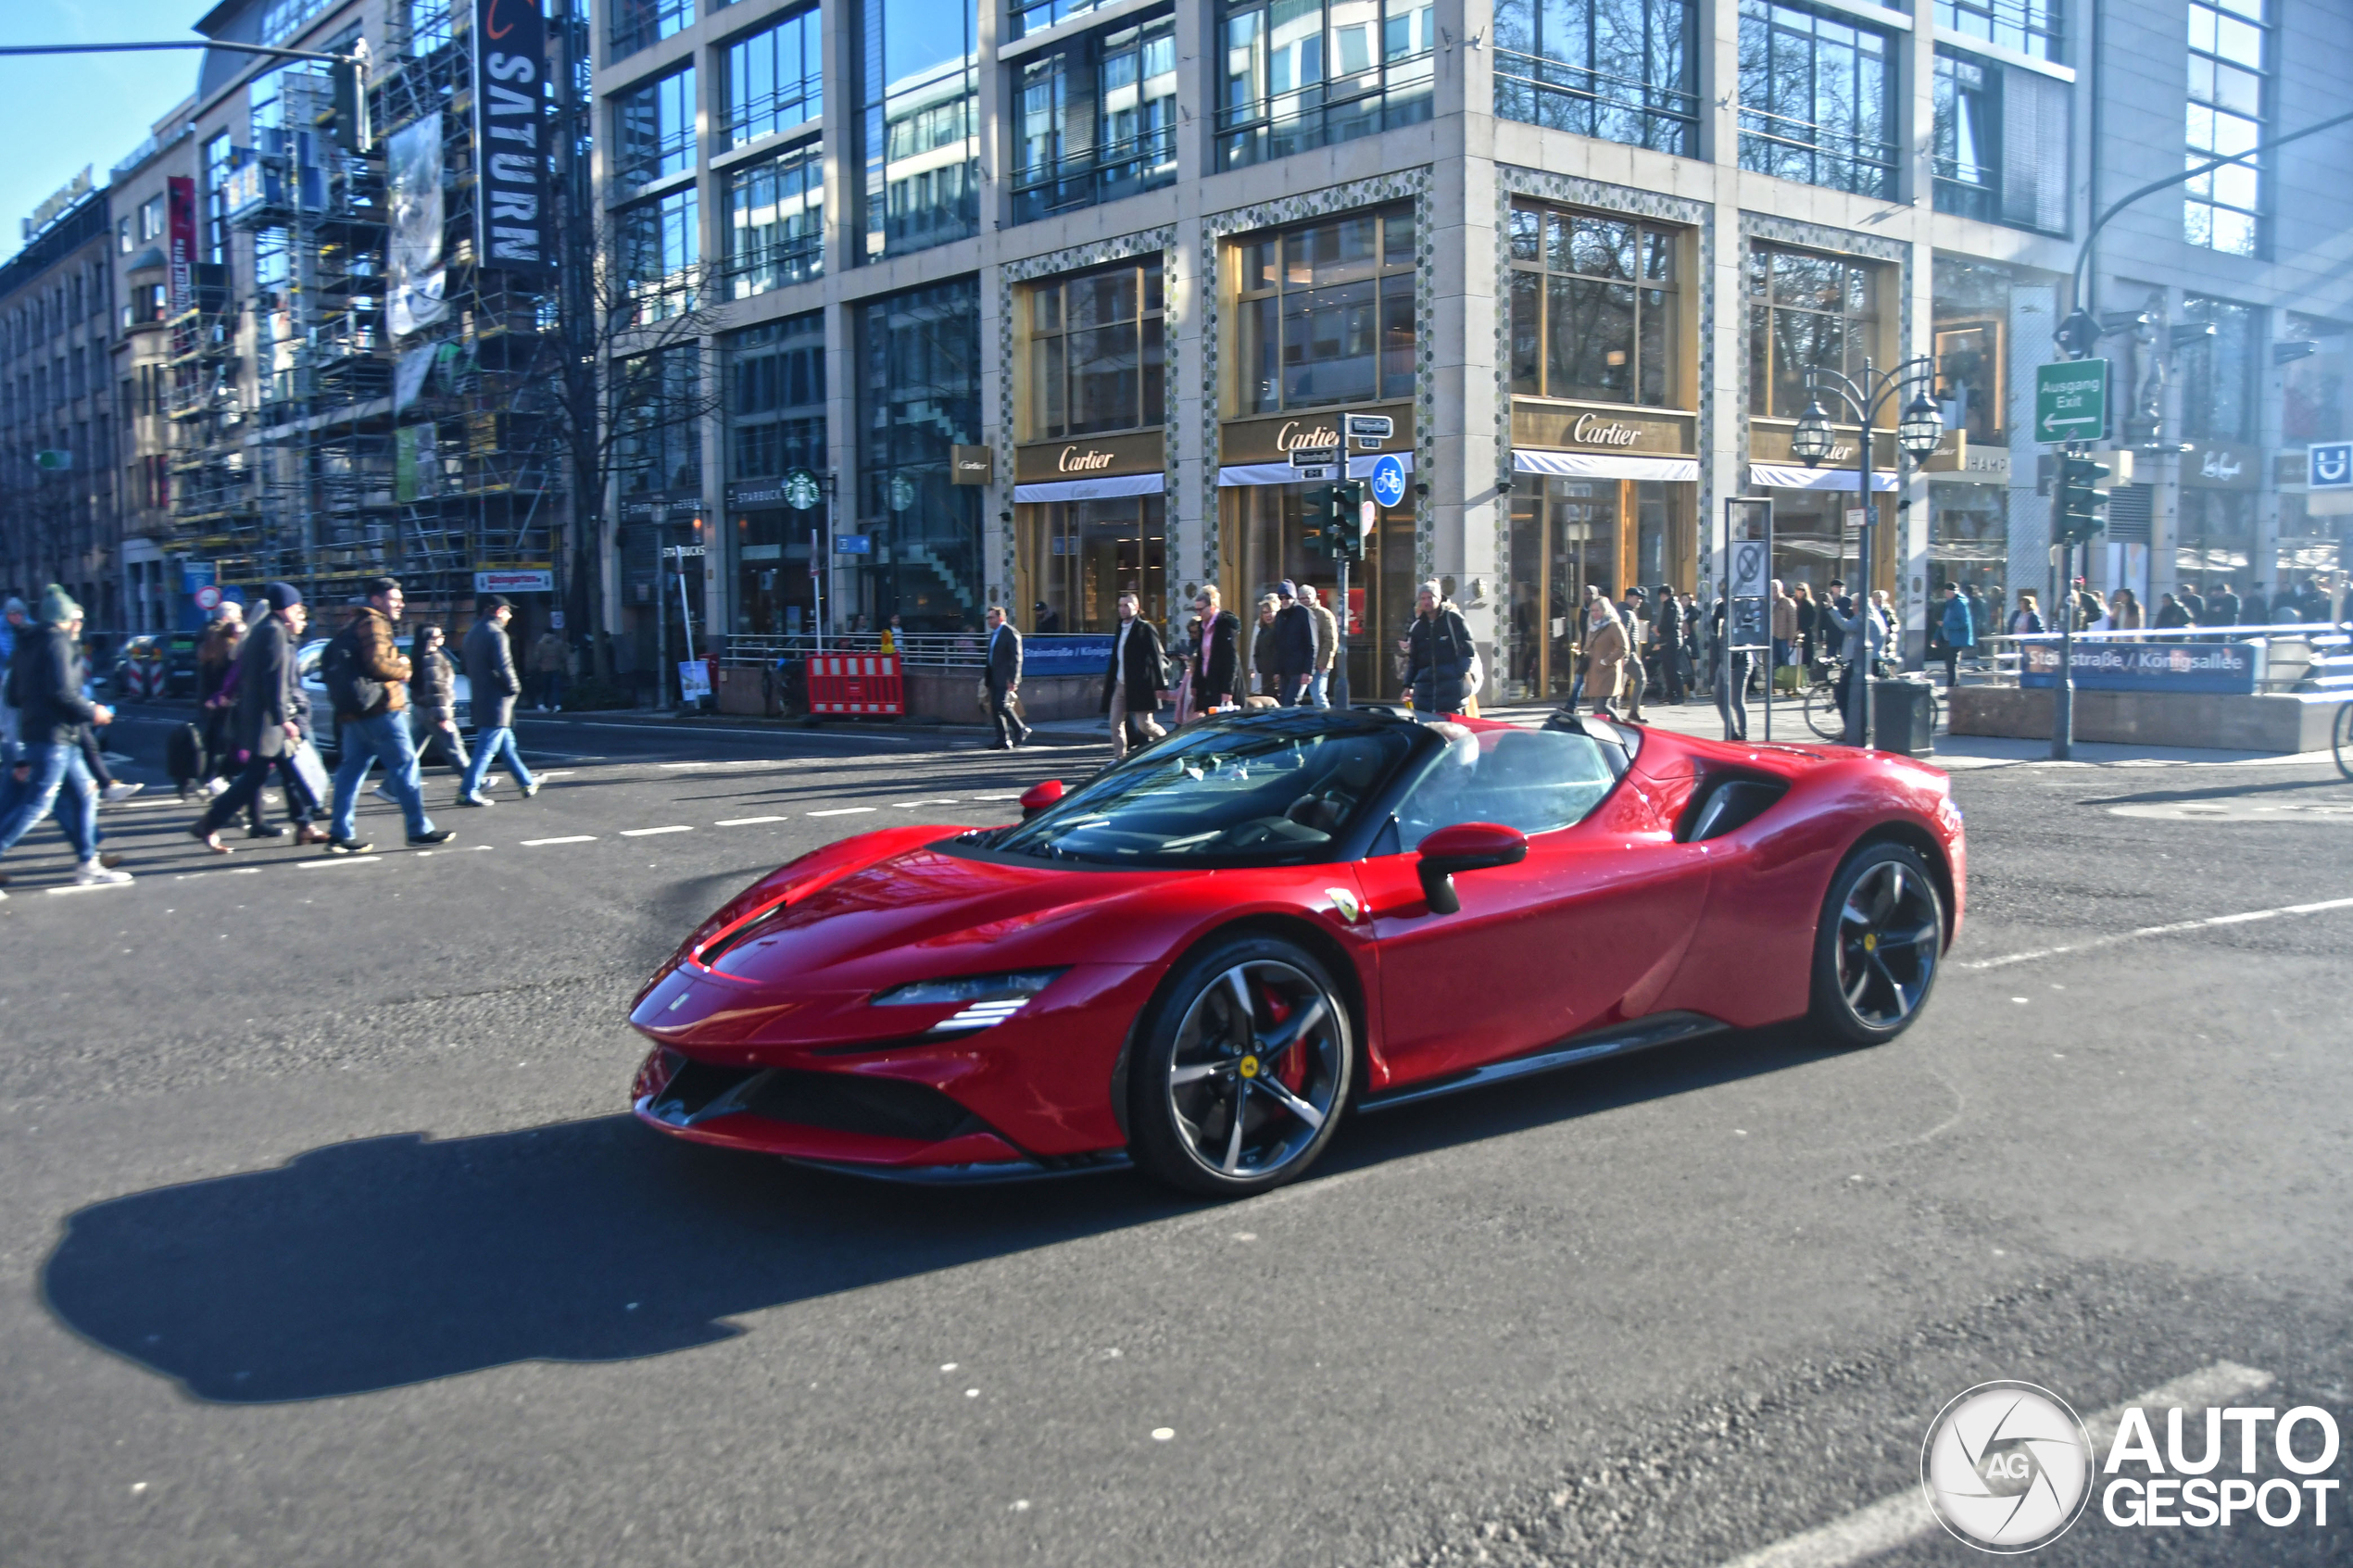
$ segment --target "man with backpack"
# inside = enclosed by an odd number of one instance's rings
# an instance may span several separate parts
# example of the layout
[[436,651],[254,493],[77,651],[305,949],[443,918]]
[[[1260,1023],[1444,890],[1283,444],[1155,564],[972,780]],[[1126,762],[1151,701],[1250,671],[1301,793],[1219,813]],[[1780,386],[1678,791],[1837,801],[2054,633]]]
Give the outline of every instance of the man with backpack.
[[367,853],[373,846],[356,838],[357,793],[372,765],[382,759],[386,771],[385,785],[403,811],[409,846],[429,847],[449,841],[453,832],[434,829],[423,807],[418,761],[406,714],[410,662],[399,653],[395,627],[403,610],[404,596],[396,579],[379,577],[368,581],[366,602],[322,652],[321,670],[336,713],[342,755],[333,780],[333,814],[327,853],[338,855]]
[[19,712],[21,753],[10,771],[18,771],[10,807],[0,818],[0,855],[15,846],[39,821],[54,812],[78,862],[73,884],[82,886],[127,883],[132,875],[103,864],[97,850],[97,788],[88,771],[79,737],[82,725],[111,722],[111,710],[83,696],[85,671],[79,642],[83,612],[60,585],[51,584],[42,597],[39,628],[19,632],[19,645],[9,665],[7,698]]

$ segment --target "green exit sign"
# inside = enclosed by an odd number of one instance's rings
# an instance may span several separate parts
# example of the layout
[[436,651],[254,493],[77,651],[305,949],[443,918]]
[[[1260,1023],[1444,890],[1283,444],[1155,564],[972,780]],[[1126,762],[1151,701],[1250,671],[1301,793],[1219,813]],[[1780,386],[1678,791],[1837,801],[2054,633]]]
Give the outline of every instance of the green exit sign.
[[2109,362],[2103,358],[2037,366],[2034,437],[2040,444],[2100,439],[2106,432]]

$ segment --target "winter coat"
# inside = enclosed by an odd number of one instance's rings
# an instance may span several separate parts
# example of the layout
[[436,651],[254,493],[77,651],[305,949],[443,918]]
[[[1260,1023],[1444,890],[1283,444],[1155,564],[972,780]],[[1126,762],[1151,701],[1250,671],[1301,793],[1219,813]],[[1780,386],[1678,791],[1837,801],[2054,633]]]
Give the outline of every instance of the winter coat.
[[2208,615],[2200,618],[2203,624],[2221,626],[2235,625],[2240,618],[2242,607],[2240,598],[2233,593],[2223,591],[2211,596],[2207,601]]
[[94,706],[82,694],[85,674],[79,641],[60,625],[24,628],[8,672],[8,701],[19,710],[19,740],[24,745],[65,745],[78,742],[82,726],[95,720]]
[[1663,598],[1653,616],[1655,642],[1663,654],[1680,651],[1685,640],[1684,614],[1680,603],[1669,596]]
[[283,728],[288,721],[302,723],[307,716],[307,699],[302,690],[293,640],[284,622],[273,613],[257,623],[245,637],[239,653],[233,746],[238,750],[256,757],[273,758],[286,754],[291,747]]
[[2011,620],[2010,630],[2012,635],[2041,635],[2046,631],[2045,623],[2037,610],[2022,609],[2014,613]]
[[1974,646],[1975,637],[1971,608],[1965,596],[1950,596],[1944,600],[1940,616],[1940,629],[1944,645],[1956,649],[1966,649]]
[[468,633],[463,647],[463,658],[470,684],[472,715],[479,734],[510,727],[515,696],[522,689],[506,631],[493,618],[479,619]]
[[455,718],[455,668],[447,655],[439,647],[427,652],[422,661],[412,659],[412,699],[418,715],[427,725],[435,727]]
[[989,633],[986,654],[984,681],[992,693],[1008,692],[1018,685],[1022,676],[1023,649],[1021,637],[1009,621]]
[[1294,677],[1311,673],[1315,664],[1316,634],[1314,620],[1304,606],[1295,603],[1277,612],[1273,628],[1273,659],[1278,674]]
[[1785,644],[1794,642],[1798,634],[1798,608],[1795,600],[1785,594],[1777,596],[1770,601],[1770,636],[1778,642]]
[[1596,625],[1589,623],[1584,645],[1586,676],[1584,695],[1587,701],[1597,705],[1616,698],[1629,649],[1624,623],[1614,616]]
[[1242,633],[1241,649],[1244,696],[1258,695],[1260,680],[1276,676],[1275,661],[1277,642],[1273,623],[1262,623],[1254,615]]
[[1314,625],[1315,637],[1314,668],[1316,672],[1327,672],[1334,663],[1338,647],[1338,621],[1335,612],[1320,602],[1308,608]]
[[217,620],[201,633],[195,656],[197,699],[200,706],[208,705],[221,691],[236,660],[245,633],[240,624]]
[[2155,626],[2160,629],[2185,628],[2195,623],[2187,608],[2176,601],[2161,603],[2155,619]]
[[1239,704],[1244,693],[1239,689],[1241,671],[1239,647],[1239,621],[1231,611],[1220,610],[1209,625],[1207,652],[1195,679],[1193,692],[1194,707],[1203,713],[1226,704]]
[[1124,687],[1124,706],[1129,715],[1158,710],[1167,685],[1165,663],[1161,639],[1155,626],[1139,617],[1113,632],[1113,650],[1108,666],[1099,711],[1108,713],[1114,691]]
[[569,673],[572,653],[570,643],[560,633],[551,630],[535,643],[531,655],[531,668],[537,673]]
[[354,639],[358,667],[362,676],[384,684],[384,696],[369,714],[338,710],[338,720],[356,722],[363,718],[405,711],[408,706],[407,684],[412,674],[409,659],[399,652],[390,619],[371,606],[362,606],[346,633]]
[[1468,671],[1476,649],[1461,613],[1450,603],[1441,604],[1432,616],[1416,615],[1408,631],[1406,684],[1416,711],[1441,714],[1460,712],[1466,696]]

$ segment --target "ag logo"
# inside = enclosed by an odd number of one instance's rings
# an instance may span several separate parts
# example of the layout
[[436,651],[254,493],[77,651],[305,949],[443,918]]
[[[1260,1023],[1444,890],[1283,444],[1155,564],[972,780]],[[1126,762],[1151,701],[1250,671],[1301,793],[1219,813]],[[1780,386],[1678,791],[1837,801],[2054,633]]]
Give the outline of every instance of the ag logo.
[[1922,1450],[1922,1483],[1931,1507],[1948,1532],[1978,1549],[2007,1554],[2035,1550],[2062,1536],[2078,1519],[2088,1500],[2091,1461],[2089,1438],[2072,1410],[2049,1391],[2030,1384],[2006,1381],[1980,1385],[1951,1401],[1932,1423]]

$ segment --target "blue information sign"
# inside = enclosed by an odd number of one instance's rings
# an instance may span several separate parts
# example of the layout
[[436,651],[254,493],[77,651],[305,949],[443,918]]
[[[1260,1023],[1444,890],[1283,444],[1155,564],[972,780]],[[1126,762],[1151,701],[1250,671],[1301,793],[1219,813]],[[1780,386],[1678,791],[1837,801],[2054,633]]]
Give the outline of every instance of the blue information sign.
[[837,534],[834,539],[835,553],[855,555],[872,554],[872,536],[865,534]]
[[1033,634],[1023,641],[1023,664],[1025,675],[1101,675],[1108,669],[1114,640],[1109,634]]
[[[2077,689],[2248,695],[2259,689],[2267,646],[2260,638],[2244,642],[2126,643],[2076,642],[2072,656],[2072,680]],[[2054,640],[2024,642],[2020,684],[2030,689],[2056,686],[2060,646]]]
[[1385,508],[1395,507],[1403,500],[1406,488],[1405,470],[1401,460],[1393,454],[1379,458],[1373,468],[1369,483],[1373,498]]

